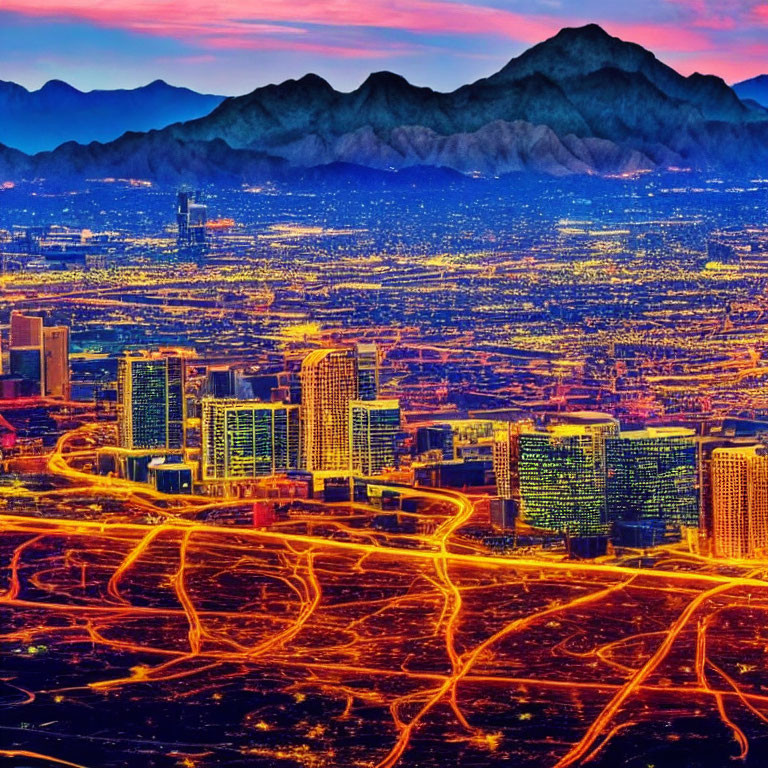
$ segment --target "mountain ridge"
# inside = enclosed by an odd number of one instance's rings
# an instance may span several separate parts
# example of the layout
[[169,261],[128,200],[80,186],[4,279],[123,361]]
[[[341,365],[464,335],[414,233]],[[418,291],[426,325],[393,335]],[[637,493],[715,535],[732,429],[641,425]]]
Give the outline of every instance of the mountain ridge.
[[757,103],[763,107],[768,108],[768,74],[764,74],[733,84],[733,89],[741,99],[750,100]]
[[[66,173],[69,168],[80,174],[107,175],[130,168],[143,178],[195,175],[200,181],[221,176],[220,163],[237,176],[238,161],[242,163],[240,178],[249,182],[251,173],[343,163],[382,170],[424,166],[442,167],[467,174],[501,175],[520,171],[559,176],[573,174],[626,174],[675,166],[707,170],[760,168],[768,161],[768,111],[741,100],[722,79],[709,75],[682,76],[643,47],[611,36],[595,24],[565,29],[513,59],[495,74],[445,93],[413,85],[401,76],[387,71],[371,73],[354,91],[338,92],[322,78],[312,74],[255,89],[246,95],[224,99],[207,115],[143,134],[126,136],[106,144],[68,147],[23,161],[0,158],[0,174],[23,173]],[[128,162],[126,152],[142,159]]]
[[159,79],[138,88],[82,91],[61,80],[54,79],[48,81],[36,90],[29,90],[15,83],[0,80],[0,143],[21,150],[28,154],[51,150],[71,140],[85,145],[93,141],[109,142],[118,138],[127,131],[146,131],[207,114],[223,100],[223,96],[198,93],[190,89],[171,85]]

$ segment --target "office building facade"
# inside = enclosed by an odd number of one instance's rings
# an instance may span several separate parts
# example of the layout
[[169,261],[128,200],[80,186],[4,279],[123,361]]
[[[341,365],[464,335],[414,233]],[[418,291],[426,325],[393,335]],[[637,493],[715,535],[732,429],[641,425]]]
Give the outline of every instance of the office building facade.
[[748,559],[765,557],[768,553],[768,456],[762,446],[718,448],[712,452],[711,468],[712,478],[712,551],[715,556],[733,559]]
[[699,519],[697,476],[697,449],[694,430],[675,427],[650,427],[643,430],[623,432],[606,440],[607,487],[608,518],[611,522],[654,519],[686,526],[697,526]]
[[167,449],[171,451],[182,451],[185,446],[185,421],[186,415],[185,392],[186,371],[184,358],[174,354],[167,355],[158,353],[135,357],[127,355],[118,361],[118,434],[120,447],[128,449]]
[[398,400],[359,400],[351,401],[349,406],[350,440],[349,450],[350,456],[350,469],[352,473],[367,476],[380,474],[384,469],[395,467],[395,446],[401,423],[400,405]]
[[244,479],[270,475],[300,468],[300,406],[247,400],[204,398],[202,405],[202,477],[204,481]]

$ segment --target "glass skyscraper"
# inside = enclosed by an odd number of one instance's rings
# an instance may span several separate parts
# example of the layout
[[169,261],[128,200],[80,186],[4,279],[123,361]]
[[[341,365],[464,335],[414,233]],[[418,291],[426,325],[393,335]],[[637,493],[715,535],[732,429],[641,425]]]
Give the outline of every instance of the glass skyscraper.
[[605,442],[607,437],[618,432],[618,424],[612,419],[591,424],[561,424],[552,426],[546,431],[523,432],[519,438],[519,476],[522,514],[525,521],[535,527],[564,532],[574,535],[590,535],[607,533]]
[[184,448],[185,396],[185,361],[178,355],[146,354],[139,357],[125,356],[118,361],[118,429],[120,446],[129,449],[165,449],[179,451]]
[[394,466],[395,456],[395,441],[400,429],[400,406],[398,400],[358,400],[350,402],[350,452],[351,472],[365,476],[380,474],[383,469]]
[[699,517],[695,432],[691,429],[672,427],[652,427],[642,430],[624,432],[619,436],[607,438],[606,445],[608,519],[612,521],[656,519],[688,526],[698,526]]

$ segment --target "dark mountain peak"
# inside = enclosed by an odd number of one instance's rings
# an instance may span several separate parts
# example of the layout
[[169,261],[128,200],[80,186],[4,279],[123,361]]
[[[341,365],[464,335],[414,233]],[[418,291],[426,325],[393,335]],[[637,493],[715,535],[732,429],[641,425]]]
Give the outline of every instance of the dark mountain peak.
[[733,89],[741,99],[754,101],[763,106],[768,108],[768,74],[763,74],[732,85]]
[[768,86],[768,74],[762,74],[756,76],[752,78],[747,79],[738,83],[734,84],[734,88],[739,86],[752,85],[750,84],[759,85],[763,85]]
[[[303,87],[309,89],[325,91],[333,91],[333,89],[329,82],[317,74],[312,73],[308,73],[295,82]],[[288,83],[294,82],[295,81],[285,81]]]
[[170,89],[175,90],[176,88],[170,85],[162,79],[156,79],[141,88],[136,90],[163,90]]
[[551,39],[572,40],[582,40],[601,41],[616,40],[597,23],[589,23],[579,27],[564,27]]
[[397,89],[412,88],[411,84],[401,75],[388,71],[379,71],[370,74],[362,84],[358,90],[369,89],[379,89],[383,88],[390,89]]
[[39,92],[42,94],[77,94],[81,93],[80,91],[64,81],[57,79],[53,79],[46,82],[41,88]]
[[511,61],[489,80],[504,81],[521,79],[536,72],[542,73],[554,80],[581,76],[608,67],[630,71],[637,71],[655,66],[662,66],[651,52],[636,44],[627,42],[610,35],[596,23],[580,27],[564,28],[552,37],[533,47]]
[[29,91],[27,89],[20,85],[11,81],[0,80],[0,93],[4,93],[17,95],[24,94],[29,94]]

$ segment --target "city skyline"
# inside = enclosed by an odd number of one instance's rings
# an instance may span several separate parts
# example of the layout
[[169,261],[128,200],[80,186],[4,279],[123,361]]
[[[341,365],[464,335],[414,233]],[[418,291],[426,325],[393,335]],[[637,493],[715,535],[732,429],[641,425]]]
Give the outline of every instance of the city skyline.
[[[600,0],[403,0],[278,2],[7,0],[0,10],[0,76],[34,84],[54,70],[57,81],[35,93],[0,79],[0,756],[0,768],[444,768],[448,766],[543,768],[763,768],[768,755],[768,77],[735,86],[693,70],[716,71],[730,81],[763,68],[768,9],[754,0],[657,0],[628,6]],[[154,82],[138,90],[80,93],[60,80],[85,88]],[[288,77],[300,77],[229,99],[220,95]],[[212,93],[171,87],[156,77]]]

